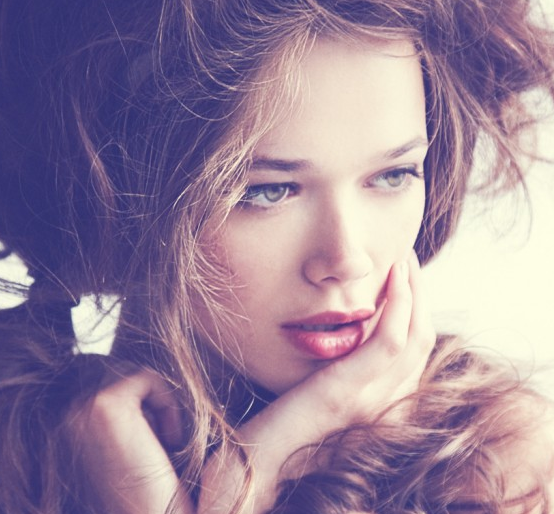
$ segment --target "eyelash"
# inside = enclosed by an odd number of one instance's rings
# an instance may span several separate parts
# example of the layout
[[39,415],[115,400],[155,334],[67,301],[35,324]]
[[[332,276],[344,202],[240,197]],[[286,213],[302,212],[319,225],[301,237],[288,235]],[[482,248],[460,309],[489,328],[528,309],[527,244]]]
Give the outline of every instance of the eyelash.
[[[239,207],[246,208],[269,209],[280,204],[287,199],[298,194],[300,189],[299,185],[295,183],[281,182],[276,183],[258,184],[247,187],[245,192],[239,203]],[[397,168],[380,173],[369,180],[366,187],[384,190],[386,194],[392,194],[403,191],[411,184],[410,178],[423,179],[423,173],[413,166]],[[402,177],[402,182],[396,186],[392,186],[389,184],[383,187],[376,184],[380,181],[384,181],[396,177]],[[265,195],[266,205],[257,204],[256,199]],[[267,195],[273,192],[279,196],[274,200],[269,199]]]
[[[253,208],[268,209],[275,205],[279,204],[285,199],[297,195],[300,188],[299,184],[291,183],[271,183],[267,184],[260,184],[247,187],[245,192],[239,203],[240,206],[244,208]],[[275,201],[272,201],[266,196],[273,191],[270,190],[276,190],[281,189],[283,195]],[[267,205],[260,205],[255,203],[255,198],[260,196],[264,195],[268,203]]]
[[[419,171],[415,166],[408,166],[406,167],[401,167],[383,172],[371,178],[369,182],[374,184],[381,180],[385,180],[396,177],[401,175],[403,178],[402,183],[397,186],[392,186],[384,187],[383,189],[387,190],[391,193],[399,192],[410,186],[410,177],[418,179],[423,179],[424,177],[423,172]],[[378,186],[369,186],[372,187],[380,187]]]

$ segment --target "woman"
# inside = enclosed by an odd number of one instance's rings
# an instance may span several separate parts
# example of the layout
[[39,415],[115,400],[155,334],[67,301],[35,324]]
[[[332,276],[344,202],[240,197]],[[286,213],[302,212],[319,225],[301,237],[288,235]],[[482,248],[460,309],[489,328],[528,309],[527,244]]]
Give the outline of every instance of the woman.
[[[37,2],[2,4],[2,182],[4,186],[1,238],[26,261],[35,279],[25,306],[2,313],[2,418],[1,504],[4,512],[164,512],[169,503],[176,512],[262,512],[274,504],[281,468],[295,451],[360,422],[382,421],[400,426],[407,415],[400,399],[414,393],[436,339],[422,299],[417,258],[424,263],[438,251],[455,228],[477,141],[492,142],[491,182],[510,188],[521,179],[519,138],[532,120],[521,94],[540,85],[553,92],[551,35],[532,23],[525,1],[452,4],[438,2],[188,1],[101,6],[60,0],[46,9]],[[81,295],[115,293],[122,298],[118,332],[109,359],[77,356],[69,311]],[[499,503],[527,496],[527,485],[508,486]],[[547,482],[548,451],[532,463]],[[530,508],[547,508],[541,496]]]

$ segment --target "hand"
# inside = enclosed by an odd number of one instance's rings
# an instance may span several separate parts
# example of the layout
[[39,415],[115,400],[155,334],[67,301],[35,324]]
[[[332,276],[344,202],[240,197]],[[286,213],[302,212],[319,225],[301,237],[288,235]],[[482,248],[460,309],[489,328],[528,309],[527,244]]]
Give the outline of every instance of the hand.
[[[324,407],[317,413],[310,413],[311,425],[316,419],[329,433],[329,421],[335,422],[335,430],[359,421],[371,421],[397,400],[415,391],[436,341],[436,335],[426,306],[421,283],[421,271],[416,257],[413,253],[408,263],[395,263],[390,272],[386,288],[386,296],[372,320],[367,339],[358,349],[343,359],[339,360],[315,374],[300,386],[317,393],[318,407]],[[292,391],[296,397],[299,391]]]
[[[105,511],[111,514],[164,514],[172,498],[179,490],[179,482],[164,446],[171,447],[179,443],[181,436],[181,423],[177,405],[171,392],[163,381],[152,372],[134,370],[130,373],[110,372],[107,380],[109,384],[84,405],[74,405],[69,424],[72,438],[80,447],[84,466],[95,493]],[[175,512],[186,514],[195,512],[189,500],[182,493],[177,500],[180,508]]]
[[[280,469],[289,456],[303,446],[316,443],[330,433],[360,421],[374,419],[395,401],[417,389],[419,381],[435,342],[436,336],[422,297],[419,265],[414,254],[409,262],[396,264],[392,267],[386,287],[386,297],[373,318],[373,323],[365,342],[352,353],[319,371],[275,401],[254,418],[239,429],[238,435],[253,466],[254,474],[247,512],[262,512],[273,504]],[[203,477],[203,485],[199,512],[226,513],[237,494],[238,479],[244,472],[238,454],[232,458],[215,453],[207,464]]]

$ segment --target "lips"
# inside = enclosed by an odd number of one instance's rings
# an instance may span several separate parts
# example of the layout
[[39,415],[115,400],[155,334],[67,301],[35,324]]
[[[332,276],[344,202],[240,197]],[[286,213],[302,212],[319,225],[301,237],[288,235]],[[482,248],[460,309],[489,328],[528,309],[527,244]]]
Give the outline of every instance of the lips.
[[332,312],[327,312],[306,318],[296,320],[283,324],[282,328],[290,342],[305,353],[316,359],[333,359],[344,356],[354,350],[362,341],[364,334],[364,324],[372,316],[374,311],[364,310],[359,310],[352,313]]

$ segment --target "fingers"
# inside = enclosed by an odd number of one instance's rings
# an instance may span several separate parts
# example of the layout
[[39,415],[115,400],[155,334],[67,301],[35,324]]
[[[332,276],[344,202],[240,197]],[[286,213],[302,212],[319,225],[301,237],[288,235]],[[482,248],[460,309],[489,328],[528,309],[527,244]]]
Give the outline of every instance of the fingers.
[[372,343],[386,351],[391,356],[395,356],[403,350],[406,345],[412,316],[412,294],[409,283],[409,271],[407,262],[400,262],[393,265],[391,269],[387,283],[386,292],[386,297],[383,309],[383,313],[371,339]]
[[152,371],[143,370],[122,378],[119,373],[118,380],[97,394],[96,403],[107,403],[111,405],[105,407],[111,409],[117,409],[121,412],[129,412],[131,416],[142,415],[146,420],[153,431],[165,447],[176,447],[182,440],[182,421],[179,406],[173,393],[162,379]]
[[86,405],[74,406],[75,417],[79,423],[71,437],[78,443],[82,462],[89,474],[95,492],[108,511],[113,512],[140,514],[165,512],[179,486],[178,479],[163,443],[167,445],[180,439],[180,417],[177,403],[171,391],[162,379],[151,371],[123,368],[117,365],[110,369],[104,382],[105,386]]
[[406,349],[408,345],[411,331],[414,306],[414,297],[411,287],[410,276],[410,268],[408,262],[397,262],[391,268],[385,289],[385,298],[370,321],[370,330],[371,334],[364,345],[344,360],[345,362],[351,357],[352,362],[351,366],[356,368],[355,374],[350,369],[351,377],[358,376],[363,383],[383,374]]
[[431,346],[426,348],[427,352],[432,349],[436,336],[434,328],[431,322],[431,318],[430,313],[426,299],[425,289],[422,279],[420,266],[415,252],[413,252],[408,262],[409,270],[409,281],[413,299],[409,333],[411,337],[427,342],[431,341]]
[[409,379],[405,382],[404,394],[408,394],[417,388],[429,357],[436,343],[436,333],[431,320],[431,316],[427,304],[424,285],[422,280],[421,271],[417,257],[414,252],[409,262],[410,270],[410,285],[413,297],[413,301],[408,340],[410,341],[410,345],[408,349],[409,357],[414,363],[414,367]]
[[157,376],[153,377],[151,376],[147,378],[147,393],[142,402],[142,408],[154,431],[164,445],[169,448],[176,448],[182,441],[182,421],[180,409],[173,393],[165,383]]
[[84,401],[77,399],[72,407],[70,416],[77,432],[86,433],[92,426],[99,427],[103,426],[122,434],[125,428],[131,427],[130,431],[146,428],[152,432],[166,450],[174,450],[183,444],[183,425],[182,412],[174,393],[162,378],[152,371],[139,369],[136,365],[127,362],[111,361],[103,366],[104,375],[98,392]]
[[370,340],[372,346],[385,352],[389,359],[404,353],[413,359],[419,354],[426,358],[421,360],[425,363],[426,359],[433,347],[436,337],[426,302],[420,267],[414,251],[407,262],[396,263],[392,266],[387,283],[385,303],[382,314]]
[[418,261],[414,254],[408,262],[400,262],[393,265],[390,271],[385,290],[385,298],[370,322],[376,325],[367,340],[354,352],[320,371],[321,382],[318,386],[325,390],[323,396],[331,410],[355,417],[357,413],[364,417],[371,416],[396,400],[409,394],[417,388],[431,351],[435,342],[435,336],[425,302]]

